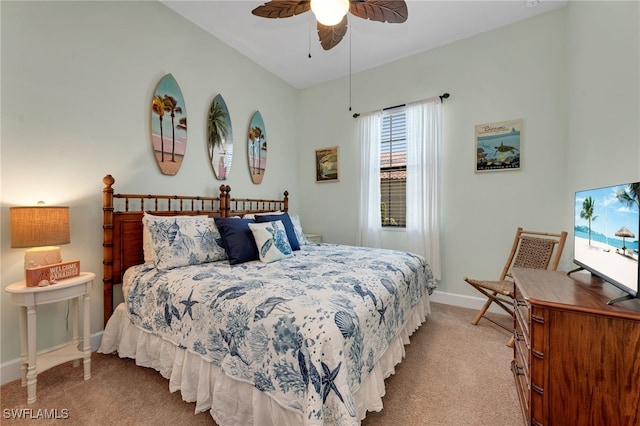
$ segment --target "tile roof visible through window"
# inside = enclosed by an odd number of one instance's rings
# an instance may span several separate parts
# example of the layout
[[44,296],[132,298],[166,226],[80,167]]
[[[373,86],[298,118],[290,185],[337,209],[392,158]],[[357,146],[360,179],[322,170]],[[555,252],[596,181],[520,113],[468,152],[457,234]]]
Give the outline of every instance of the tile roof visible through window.
[[407,171],[404,170],[400,171],[396,171],[388,172],[382,171],[381,174],[381,178],[384,180],[406,180],[406,172]]

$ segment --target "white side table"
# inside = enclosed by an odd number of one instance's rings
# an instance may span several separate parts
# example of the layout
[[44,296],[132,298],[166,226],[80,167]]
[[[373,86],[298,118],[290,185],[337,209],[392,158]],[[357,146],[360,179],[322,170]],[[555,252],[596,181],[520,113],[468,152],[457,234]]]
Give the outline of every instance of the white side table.
[[[69,361],[83,359],[84,369],[84,381],[91,378],[90,323],[90,295],[95,273],[83,272],[78,276],[62,280],[45,287],[27,287],[24,280],[8,285],[5,290],[11,294],[12,303],[20,306],[19,326],[20,330],[20,350],[22,386],[27,386],[27,403],[36,403],[36,386],[38,374],[52,367]],[[73,331],[73,340],[61,348],[36,356],[36,306],[44,304],[64,301],[72,299]],[[83,298],[83,323],[82,348],[80,348],[79,333],[79,298]],[[74,366],[79,365],[79,361],[75,361]]]
[[321,234],[311,233],[305,233],[305,235],[308,241],[310,242],[321,243],[322,241],[322,236]]

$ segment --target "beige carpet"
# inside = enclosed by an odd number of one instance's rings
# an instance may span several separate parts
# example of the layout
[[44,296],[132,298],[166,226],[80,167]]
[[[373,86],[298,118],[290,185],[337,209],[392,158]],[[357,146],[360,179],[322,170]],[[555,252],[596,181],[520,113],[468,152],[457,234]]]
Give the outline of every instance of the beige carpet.
[[[506,346],[509,336],[506,331],[484,320],[477,327],[469,324],[475,313],[467,309],[433,303],[431,315],[425,324],[412,336],[410,345],[406,346],[406,358],[396,369],[396,373],[386,380],[387,395],[383,398],[384,408],[380,413],[369,413],[362,426],[453,425],[460,426],[483,425],[521,425],[522,421],[513,379],[509,367],[513,352]],[[0,421],[1,425],[23,425],[27,424],[48,425],[216,425],[208,412],[194,414],[195,404],[182,401],[179,392],[169,393],[167,380],[154,370],[136,366],[133,360],[121,359],[116,356],[93,353],[92,358],[92,378],[86,382],[82,380],[82,367],[74,368],[69,362],[38,375],[37,403],[26,405],[26,388],[21,388],[19,380],[0,387],[2,415]],[[67,420],[26,419],[12,419],[16,412],[35,418],[46,411],[50,414]],[[495,316],[506,324],[512,322],[508,316]]]

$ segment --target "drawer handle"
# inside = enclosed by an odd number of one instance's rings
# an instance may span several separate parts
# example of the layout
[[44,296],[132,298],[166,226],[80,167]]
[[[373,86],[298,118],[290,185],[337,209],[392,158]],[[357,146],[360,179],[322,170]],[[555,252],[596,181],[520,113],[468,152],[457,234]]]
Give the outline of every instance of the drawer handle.
[[514,299],[516,304],[516,306],[525,306],[526,304],[524,300],[520,299],[516,299],[518,298]]
[[531,386],[532,390],[533,390],[537,393],[541,395],[545,394],[543,388],[540,387],[532,383]]
[[516,330],[515,332],[514,330],[514,339],[517,341],[521,341],[523,336]]
[[545,321],[544,317],[539,316],[535,315],[531,315],[532,322],[533,321],[534,321],[538,323],[543,324],[545,323]]
[[532,355],[539,359],[544,359],[544,353],[541,352],[533,349],[531,351]]

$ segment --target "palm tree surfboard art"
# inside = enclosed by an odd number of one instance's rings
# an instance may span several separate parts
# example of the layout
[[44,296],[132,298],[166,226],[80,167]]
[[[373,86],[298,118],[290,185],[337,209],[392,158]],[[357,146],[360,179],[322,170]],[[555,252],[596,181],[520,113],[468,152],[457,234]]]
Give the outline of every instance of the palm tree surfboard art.
[[211,104],[208,115],[207,132],[207,149],[209,154],[209,158],[216,178],[220,180],[226,180],[230,172],[232,162],[233,148],[233,137],[230,116],[227,106],[222,96],[218,94],[214,99]]
[[159,82],[154,93],[151,104],[151,137],[153,151],[157,162],[162,173],[168,175],[176,175],[179,169],[186,151],[187,135],[187,120],[185,103],[180,89],[172,74],[166,74]]
[[248,157],[250,173],[253,183],[260,184],[264,176],[266,166],[267,154],[267,136],[263,119],[259,111],[256,111],[251,120],[248,133]]

